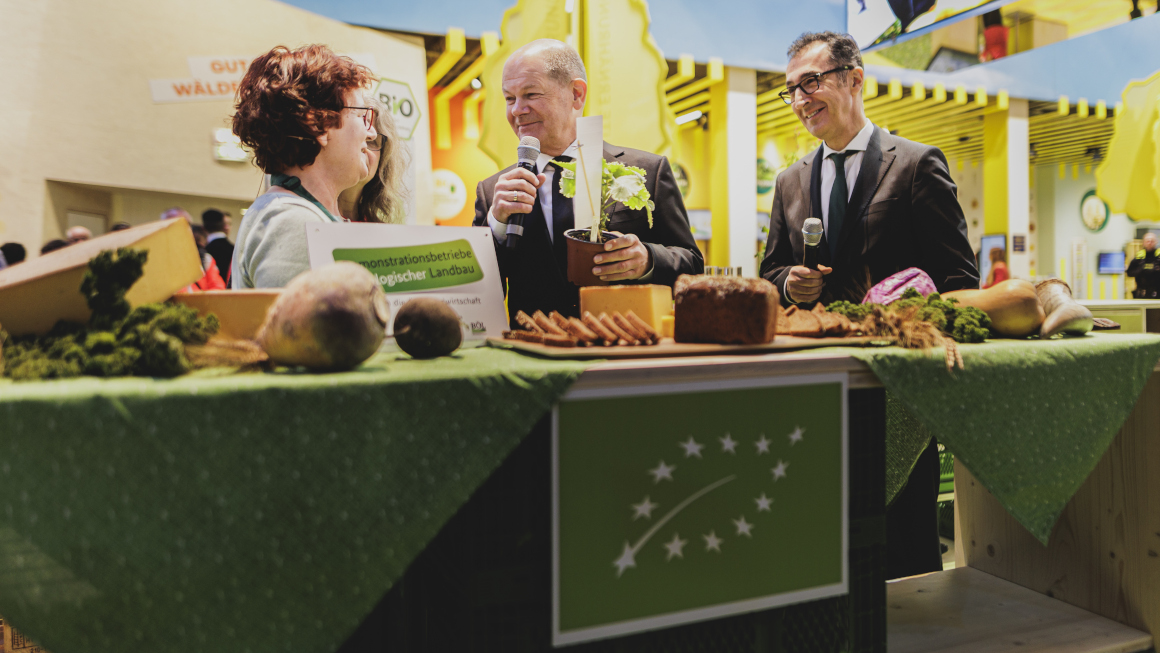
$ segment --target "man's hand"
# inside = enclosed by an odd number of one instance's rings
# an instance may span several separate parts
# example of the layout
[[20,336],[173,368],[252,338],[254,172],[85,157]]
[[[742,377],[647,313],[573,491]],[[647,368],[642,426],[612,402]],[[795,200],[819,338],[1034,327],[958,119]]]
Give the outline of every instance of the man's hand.
[[796,303],[815,301],[819,298],[824,287],[824,276],[832,272],[832,268],[819,264],[817,270],[812,270],[803,266],[791,266],[786,285],[786,291],[790,300]]
[[610,232],[619,237],[604,243],[605,253],[595,255],[593,261],[596,266],[591,271],[603,281],[631,280],[640,278],[651,269],[650,255],[648,249],[635,234],[624,235],[618,232]]
[[546,178],[543,174],[533,175],[530,171],[517,167],[500,176],[495,186],[491,211],[496,220],[506,224],[510,215],[514,213],[528,214],[532,211],[537,200],[537,190],[544,182]]

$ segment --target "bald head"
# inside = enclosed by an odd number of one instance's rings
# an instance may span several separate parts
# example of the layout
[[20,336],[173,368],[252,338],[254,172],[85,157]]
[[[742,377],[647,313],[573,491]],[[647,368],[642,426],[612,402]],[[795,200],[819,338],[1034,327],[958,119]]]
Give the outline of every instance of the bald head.
[[1143,238],[1143,245],[1146,251],[1151,252],[1155,250],[1157,246],[1157,238],[1155,234],[1148,232]]
[[66,239],[71,243],[76,243],[92,239],[92,233],[88,228],[81,226],[75,226],[70,228],[66,232]]

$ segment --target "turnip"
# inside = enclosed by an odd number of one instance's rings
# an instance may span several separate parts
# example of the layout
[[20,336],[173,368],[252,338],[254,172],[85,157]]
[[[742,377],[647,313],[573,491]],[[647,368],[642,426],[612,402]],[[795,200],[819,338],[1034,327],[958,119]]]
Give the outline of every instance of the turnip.
[[256,340],[274,363],[289,366],[302,366],[312,370],[329,371],[352,369],[373,355],[385,337],[385,328],[389,318],[389,304],[374,276],[360,265],[350,262],[339,262],[318,269],[303,273],[293,279],[270,308]]
[[420,297],[408,301],[398,310],[394,324],[394,335],[397,343],[402,350],[417,359],[427,359],[449,354],[457,349],[462,342],[462,333],[459,315],[445,303],[433,298]]

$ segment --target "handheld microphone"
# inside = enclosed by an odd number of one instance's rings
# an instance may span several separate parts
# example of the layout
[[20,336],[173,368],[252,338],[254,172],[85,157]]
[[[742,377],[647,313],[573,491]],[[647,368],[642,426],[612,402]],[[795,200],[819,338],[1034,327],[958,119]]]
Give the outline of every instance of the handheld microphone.
[[[517,149],[517,167],[527,170],[536,176],[536,163],[540,153],[540,144],[538,138],[530,136],[523,136]],[[514,213],[509,216],[506,231],[506,248],[511,249],[515,248],[524,231],[523,223],[527,214],[521,213]],[[535,196],[532,201],[536,201]]]
[[805,245],[804,249],[803,266],[812,270],[816,270],[818,265],[818,257],[819,245],[822,239],[824,231],[822,222],[819,218],[810,217],[805,220],[802,232]]

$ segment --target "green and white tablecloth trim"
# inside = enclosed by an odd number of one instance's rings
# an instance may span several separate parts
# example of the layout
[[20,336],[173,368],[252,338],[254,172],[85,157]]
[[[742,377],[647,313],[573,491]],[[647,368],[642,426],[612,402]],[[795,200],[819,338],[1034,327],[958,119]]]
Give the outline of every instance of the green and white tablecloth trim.
[[0,615],[54,653],[211,650],[316,652],[336,649],[431,539],[583,371],[584,364],[523,357],[510,352],[484,348],[459,351],[453,358],[417,362],[397,353],[381,353],[355,372],[331,375],[203,373],[173,380],[90,379],[22,384],[0,381]]
[[850,351],[852,355],[867,363],[888,391],[888,500],[901,488],[915,458],[932,434],[995,496],[1008,512],[1045,545],[1064,507],[1098,463],[1135,404],[1160,357],[1160,334],[1092,334],[1079,338],[1048,340],[995,340],[975,345],[960,345],[966,369],[947,374],[941,352],[866,349]]

